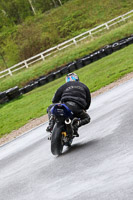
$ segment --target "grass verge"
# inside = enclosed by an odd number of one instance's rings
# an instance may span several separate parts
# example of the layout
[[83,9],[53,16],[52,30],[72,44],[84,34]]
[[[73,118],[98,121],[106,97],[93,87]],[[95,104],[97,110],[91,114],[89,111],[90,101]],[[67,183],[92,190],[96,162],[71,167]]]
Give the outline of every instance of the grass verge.
[[[61,78],[56,80],[48,84],[34,90],[22,96],[18,99],[10,102],[6,104],[0,106],[0,136],[1,138],[4,134],[9,133],[13,130],[17,129],[25,124],[30,120],[41,116],[45,114],[46,114],[46,109],[50,103],[54,93],[55,93],[56,89],[64,83],[64,77]],[[126,74],[133,71],[133,64],[132,60],[133,50],[133,45],[131,45],[127,47],[97,61],[81,69],[76,71],[76,72],[80,77],[81,82],[85,83],[90,89],[92,93],[93,92],[113,82],[121,77]]]

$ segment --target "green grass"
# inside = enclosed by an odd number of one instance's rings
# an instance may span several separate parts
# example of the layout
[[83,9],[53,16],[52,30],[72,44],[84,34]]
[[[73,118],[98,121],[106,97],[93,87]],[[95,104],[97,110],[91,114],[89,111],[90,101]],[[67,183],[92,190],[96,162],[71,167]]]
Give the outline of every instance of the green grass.
[[133,22],[128,22],[127,24],[105,33],[103,35],[95,37],[90,41],[87,40],[81,43],[76,46],[74,46],[63,51],[43,62],[37,64],[31,67],[27,70],[21,71],[16,74],[13,75],[15,76],[9,77],[9,76],[2,79],[0,79],[0,91],[3,91],[17,85],[20,87],[22,87],[28,82],[33,79],[37,78],[42,75],[46,74],[51,71],[56,69],[59,67],[86,55],[108,44],[116,41],[117,40],[130,35],[133,33]]
[[[4,105],[0,105],[0,136],[1,138],[4,134],[9,133],[13,130],[17,129],[28,122],[31,119],[33,119],[41,116],[45,114],[46,114],[46,109],[51,102],[53,95],[58,87],[62,85],[64,83],[65,79],[64,77],[61,78],[56,80],[48,84],[34,90],[24,95],[18,99],[10,102]],[[103,58],[98,61],[76,71],[80,78],[81,82],[85,83],[90,89],[92,93],[93,92],[112,82],[113,82],[121,77],[126,74],[133,71],[133,64],[132,60],[133,50],[133,45],[131,45],[127,47],[114,53],[109,56]]]
[[[3,28],[0,33],[0,41],[1,51],[2,51],[8,67],[10,67],[20,61],[24,60],[37,54],[43,51],[60,43],[80,34],[88,30],[106,22],[114,18],[126,13],[132,9],[133,5],[133,1],[131,0],[86,0],[70,0],[62,6],[50,10],[42,14],[37,14],[36,16],[27,18],[26,21],[21,24],[12,27],[8,26]],[[5,65],[2,65],[3,69],[5,69]]]
[[[0,32],[0,45],[1,49],[0,49],[3,54],[7,66],[10,67],[17,63],[27,59],[41,52],[65,41],[84,32],[104,23],[114,18],[126,13],[132,9],[133,5],[133,1],[131,0],[86,0],[70,0],[61,6],[44,13],[43,14],[37,13],[37,15],[33,17],[29,17],[21,24],[12,26],[3,27]],[[6,65],[0,64],[0,69],[6,69]],[[119,25],[124,23],[122,21]]]

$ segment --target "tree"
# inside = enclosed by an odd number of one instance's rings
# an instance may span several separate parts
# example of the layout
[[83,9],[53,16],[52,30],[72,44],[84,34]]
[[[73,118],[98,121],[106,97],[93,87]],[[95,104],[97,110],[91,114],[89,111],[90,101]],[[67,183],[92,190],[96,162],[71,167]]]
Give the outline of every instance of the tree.
[[57,7],[57,4],[55,0],[44,0],[46,1],[42,0],[32,0],[32,3],[34,7],[35,9],[36,7],[36,11],[39,12],[41,11],[42,13],[48,10],[49,10],[54,7]]
[[5,68],[8,68],[7,64],[2,52],[0,52],[0,56],[4,64]]
[[10,23],[15,24],[19,24],[23,22],[27,17],[28,16],[33,16],[33,12],[29,3],[27,0],[1,0],[0,3],[0,9],[4,11],[5,14],[6,12],[6,17],[7,17],[9,21],[10,19]]
[[58,0],[60,5],[62,5],[62,4],[61,0]]
[[35,9],[32,3],[32,0],[28,0],[32,10],[34,14],[35,16],[36,14]]
[[50,8],[56,7],[63,4],[61,3],[65,0],[5,0],[0,0],[0,27],[5,25],[7,26],[10,24],[14,25],[15,24],[19,24],[23,22],[28,16],[31,16],[36,15],[37,12],[42,12],[42,13],[46,11],[52,9]]

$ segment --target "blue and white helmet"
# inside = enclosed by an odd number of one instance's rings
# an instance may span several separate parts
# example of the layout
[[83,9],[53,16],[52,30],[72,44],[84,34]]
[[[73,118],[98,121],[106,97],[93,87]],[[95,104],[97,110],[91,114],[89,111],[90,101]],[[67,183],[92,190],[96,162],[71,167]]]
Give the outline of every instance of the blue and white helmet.
[[73,81],[79,81],[79,78],[77,74],[75,73],[69,73],[66,77],[66,82]]

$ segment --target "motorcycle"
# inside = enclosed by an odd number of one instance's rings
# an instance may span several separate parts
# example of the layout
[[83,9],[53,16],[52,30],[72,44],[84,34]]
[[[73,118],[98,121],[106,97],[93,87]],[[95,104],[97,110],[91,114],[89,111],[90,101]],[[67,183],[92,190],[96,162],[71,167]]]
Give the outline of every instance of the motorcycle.
[[54,117],[55,121],[55,125],[54,125],[51,137],[51,151],[53,155],[58,155],[62,154],[64,146],[71,147],[74,137],[77,137],[74,135],[74,131],[73,122],[75,118],[74,119],[73,112],[64,104],[59,103],[57,104],[56,104],[52,107],[51,112]]

